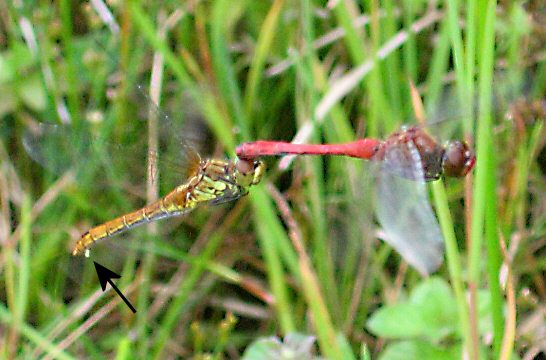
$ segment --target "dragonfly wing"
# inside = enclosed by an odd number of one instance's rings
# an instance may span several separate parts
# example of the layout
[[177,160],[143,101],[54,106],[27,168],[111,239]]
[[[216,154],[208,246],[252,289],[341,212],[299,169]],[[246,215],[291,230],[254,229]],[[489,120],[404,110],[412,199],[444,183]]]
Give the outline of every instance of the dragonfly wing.
[[245,194],[238,190],[238,188],[229,188],[231,189],[226,189],[226,191],[220,196],[215,199],[207,203],[210,205],[217,205],[222,204],[236,200]]
[[33,160],[45,168],[59,175],[73,167],[78,163],[78,155],[83,156],[80,158],[88,158],[84,150],[88,145],[83,142],[78,140],[71,128],[66,126],[42,123],[39,123],[34,126],[28,127],[24,133],[22,141],[24,147],[26,151]]
[[[157,152],[147,152],[146,144],[141,141],[121,144],[112,138],[94,133],[90,126],[83,126],[78,130],[71,126],[46,123],[39,123],[27,127],[23,136],[23,145],[26,151],[34,161],[55,174],[60,175],[70,169],[75,170],[78,176],[78,181],[88,188],[119,187],[122,182],[133,187],[138,186],[143,186],[147,174],[146,165],[148,159],[157,164],[158,157]],[[88,179],[87,183],[83,179]],[[125,178],[124,174],[129,175]]]
[[[60,175],[70,169],[74,169],[78,175],[78,182],[87,188],[123,188],[139,195],[145,194],[146,178],[152,179],[152,184],[160,184],[161,192],[168,192],[188,179],[188,170],[198,164],[200,159],[190,143],[183,141],[183,124],[170,120],[167,116],[158,118],[157,149],[148,150],[148,122],[138,119],[134,119],[123,124],[123,132],[113,134],[114,120],[110,119],[98,124],[84,123],[77,129],[72,126],[47,123],[30,124],[25,131],[22,141],[26,151],[33,160],[55,174]],[[149,168],[147,164],[153,164]]]
[[[385,234],[385,241],[393,247],[405,260],[422,274],[426,275],[437,270],[443,260],[443,238],[440,228],[429,201],[421,162],[419,154],[412,142],[391,147],[385,153],[384,159],[380,162],[377,176],[376,207],[377,216]],[[400,174],[408,175],[403,178]],[[400,167],[405,167],[402,172]]]
[[[194,147],[202,133],[192,130],[188,123],[192,118],[196,124],[198,114],[194,114],[189,107],[184,107],[172,118],[162,112],[141,92],[137,91],[135,95],[129,97],[124,117],[120,118],[113,107],[107,107],[101,112],[102,116],[100,121],[91,122],[83,119],[76,126],[45,123],[29,123],[22,140],[26,151],[34,161],[58,175],[74,168],[77,178],[71,191],[77,195],[78,202],[85,211],[93,216],[92,220],[82,224],[82,233],[87,225],[101,223],[142,206],[148,201],[148,190],[158,188],[159,196],[166,194],[187,181],[189,175],[194,173],[201,159]],[[227,193],[217,200],[226,201],[237,198],[241,194]],[[125,246],[128,242],[108,241],[107,244]]]

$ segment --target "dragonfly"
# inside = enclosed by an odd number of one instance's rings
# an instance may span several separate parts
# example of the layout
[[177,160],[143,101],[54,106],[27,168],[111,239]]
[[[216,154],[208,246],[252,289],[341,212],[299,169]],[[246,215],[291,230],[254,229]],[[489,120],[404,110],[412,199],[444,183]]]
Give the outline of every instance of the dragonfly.
[[200,160],[195,170],[185,182],[160,199],[135,211],[120,216],[90,229],[82,235],[76,243],[72,252],[74,256],[85,254],[97,241],[114,236],[137,226],[161,219],[183,215],[203,204],[213,205],[235,200],[242,196],[248,194],[250,187],[259,183],[264,173],[264,164],[258,160],[251,161],[245,160],[228,161],[215,159]]
[[[186,160],[186,178],[179,179],[180,183],[165,195],[154,202],[93,227],[82,234],[73,247],[72,255],[76,256],[84,254],[88,257],[90,248],[98,242],[112,237],[141,225],[162,219],[183,215],[201,205],[216,205],[235,200],[249,193],[250,188],[260,182],[265,172],[265,164],[259,160],[240,159],[228,160],[209,158],[202,158],[193,145],[186,139],[175,134],[180,132],[169,118],[158,109],[147,99],[149,105],[160,119],[160,125],[162,132],[175,139],[175,144],[180,152],[179,156]],[[84,162],[98,156],[98,148],[115,149],[109,156],[123,158],[117,160],[126,163],[131,160],[142,160],[141,166],[145,168],[146,157],[136,154],[143,143],[126,149],[122,145],[112,144],[102,138],[92,138],[83,140],[85,151],[72,144],[78,136],[71,126],[46,124],[42,123],[34,129],[29,129],[23,139],[23,144],[28,154],[38,163],[56,172],[64,171],[66,167],[79,165],[84,171],[88,164]],[[152,159],[160,159],[159,153],[149,150],[145,155]],[[175,176],[179,176],[180,171],[174,171]]]
[[443,260],[443,236],[428,199],[428,195],[425,183],[439,179],[443,175],[450,177],[464,177],[473,169],[476,160],[474,152],[465,142],[456,140],[441,145],[420,126],[406,126],[390,135],[383,141],[378,139],[366,138],[347,143],[335,144],[298,144],[276,141],[258,141],[243,143],[236,148],[236,155],[242,159],[253,159],[265,156],[300,155],[337,155],[369,160],[376,165],[376,194],[377,199],[376,214],[385,234],[385,240],[411,265],[424,275],[430,274],[438,269]]

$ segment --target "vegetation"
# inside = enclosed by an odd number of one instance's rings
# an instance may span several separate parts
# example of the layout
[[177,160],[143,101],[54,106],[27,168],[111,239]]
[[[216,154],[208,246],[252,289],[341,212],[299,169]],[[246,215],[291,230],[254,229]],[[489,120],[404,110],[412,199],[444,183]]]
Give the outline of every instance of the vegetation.
[[[352,0],[328,1],[253,1],[73,2],[63,0],[53,3],[14,2],[0,5],[0,350],[3,358],[70,358],[316,359],[462,359],[539,358],[544,355],[545,254],[546,242],[546,156],[544,131],[546,74],[544,38],[545,11],[543,2],[447,1],[356,2]],[[277,158],[264,159],[268,168],[265,178],[247,197],[219,206],[204,207],[178,219],[165,220],[96,245],[91,258],[122,276],[114,282],[138,310],[134,315],[111,289],[102,293],[91,260],[69,255],[75,240],[90,227],[141,206],[183,182],[191,158],[180,155],[180,137],[214,158],[234,157],[236,144],[257,139],[341,142],[367,136],[381,138],[415,117],[418,101],[410,94],[414,83],[431,121],[441,119],[451,137],[464,138],[476,148],[477,164],[466,180],[440,180],[429,186],[446,242],[445,264],[433,276],[423,277],[377,236],[369,163],[354,159],[303,157],[288,163]],[[159,182],[148,168],[147,147],[160,147]],[[69,128],[48,137],[36,132],[38,123],[71,123]],[[170,117],[149,110],[139,85]]]

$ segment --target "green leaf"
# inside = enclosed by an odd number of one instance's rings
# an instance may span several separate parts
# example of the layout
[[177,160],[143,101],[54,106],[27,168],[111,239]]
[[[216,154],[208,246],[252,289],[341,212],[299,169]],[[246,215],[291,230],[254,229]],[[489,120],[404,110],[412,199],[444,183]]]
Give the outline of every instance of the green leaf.
[[423,335],[434,341],[438,341],[450,334],[456,332],[458,321],[456,304],[453,293],[447,283],[442,279],[438,277],[433,277],[426,280],[414,289],[410,297],[410,303],[418,307],[420,313],[423,321],[427,324]]
[[18,86],[17,90],[21,99],[22,99],[23,103],[33,110],[37,111],[41,111],[45,109],[47,100],[43,85],[40,78],[37,74],[33,74],[28,78],[22,81]]
[[410,304],[398,304],[381,308],[372,315],[367,324],[368,329],[374,334],[381,337],[390,338],[411,338],[419,336],[426,332],[427,324],[423,319],[417,307]]
[[338,333],[336,337],[337,343],[339,344],[341,351],[342,359],[347,360],[356,360],[356,358],[353,352],[350,344],[347,340],[347,339],[342,333]]
[[14,78],[15,72],[14,68],[7,58],[4,54],[0,54],[0,84],[6,83]]
[[242,360],[314,360],[319,358],[313,356],[312,353],[315,337],[297,333],[291,333],[286,335],[283,341],[276,337],[261,338],[253,342],[246,350],[243,356]]
[[20,42],[16,42],[11,48],[7,55],[7,59],[11,64],[12,68],[16,70],[19,75],[23,74],[33,66],[37,62],[37,58],[33,55],[29,48]]
[[406,339],[418,337],[426,337],[435,343],[456,331],[458,322],[455,303],[452,292],[444,280],[437,278],[429,278],[414,289],[408,302],[384,307],[375,312],[368,322],[367,327],[376,335],[388,338],[399,338]]
[[404,341],[392,344],[388,346],[378,359],[383,360],[419,360],[424,359],[447,360],[461,359],[461,352],[460,347],[454,347],[445,349],[431,344],[424,341]]

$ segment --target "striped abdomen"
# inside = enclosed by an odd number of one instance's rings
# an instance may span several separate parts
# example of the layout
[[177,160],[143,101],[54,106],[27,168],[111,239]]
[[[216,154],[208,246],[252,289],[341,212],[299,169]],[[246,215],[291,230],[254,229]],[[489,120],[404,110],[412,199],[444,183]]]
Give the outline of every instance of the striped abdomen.
[[188,189],[188,185],[182,185],[164,197],[155,202],[140,209],[123,215],[92,228],[84,234],[81,237],[77,242],[72,253],[74,255],[81,255],[97,241],[113,236],[140,225],[164,218],[173,216],[180,215],[193,209],[196,205],[196,201],[188,201],[187,197]]

